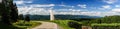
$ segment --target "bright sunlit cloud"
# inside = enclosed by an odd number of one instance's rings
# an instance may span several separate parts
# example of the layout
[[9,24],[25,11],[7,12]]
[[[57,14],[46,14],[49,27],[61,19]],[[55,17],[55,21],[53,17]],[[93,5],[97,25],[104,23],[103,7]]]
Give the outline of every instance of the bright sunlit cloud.
[[101,7],[107,9],[108,9],[112,6],[108,5],[104,5],[104,6]]
[[105,2],[109,4],[112,4],[118,1],[116,0],[103,0],[103,2]]
[[114,12],[120,12],[120,8],[116,8],[111,10]]
[[79,4],[78,6],[82,8],[86,8],[86,5],[84,3],[83,5]]

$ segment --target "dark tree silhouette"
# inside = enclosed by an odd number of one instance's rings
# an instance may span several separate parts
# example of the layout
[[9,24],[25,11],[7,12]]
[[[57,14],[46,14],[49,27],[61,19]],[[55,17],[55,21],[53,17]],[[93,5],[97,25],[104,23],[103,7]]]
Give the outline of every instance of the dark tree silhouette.
[[20,14],[19,17],[20,20],[24,20],[23,14]]
[[82,29],[81,26],[83,25],[73,21],[70,21],[69,23],[68,21],[68,26],[72,28],[78,29]]
[[0,3],[0,9],[2,10],[0,10],[2,18],[1,16],[1,18],[2,20],[0,21],[6,24],[9,24],[10,26],[9,15],[9,10],[10,12],[9,5],[6,3],[9,3],[5,0],[2,0],[2,3]]
[[11,16],[10,18],[12,22],[17,22],[18,20],[17,21],[18,17],[18,10],[16,6],[16,4],[11,3],[10,7],[11,7],[10,17]]
[[17,8],[16,5],[13,5],[13,0],[2,0],[2,2],[0,4],[0,9],[1,21],[2,22],[6,24],[11,25],[11,20],[16,20],[18,16]]
[[26,15],[25,20],[25,21],[29,22],[30,20],[29,15]]

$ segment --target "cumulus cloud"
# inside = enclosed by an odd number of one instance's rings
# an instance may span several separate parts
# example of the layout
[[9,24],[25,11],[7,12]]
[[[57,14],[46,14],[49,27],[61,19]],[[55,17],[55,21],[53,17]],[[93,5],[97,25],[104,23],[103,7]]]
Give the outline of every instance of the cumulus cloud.
[[[72,9],[69,9],[69,11],[59,11],[53,10],[54,14],[58,14],[67,15],[65,14],[74,15],[83,15],[96,16],[107,16],[116,15],[120,15],[120,14],[116,12],[120,12],[119,10],[120,10],[120,9],[113,9],[111,12],[101,12],[89,11],[84,11]],[[49,9],[43,8],[38,8],[34,7],[30,9],[26,9],[30,7],[22,7],[17,9],[19,9],[19,14],[25,14],[38,15],[49,15]],[[64,10],[65,10],[65,9],[64,8]],[[113,11],[114,11],[114,12],[113,13]]]
[[27,8],[23,7],[19,8],[18,9],[19,14],[24,14],[24,15],[28,14],[35,15],[49,15],[49,11],[47,9],[43,8],[37,8],[27,9],[28,7]]
[[30,6],[37,7],[51,7],[56,5],[54,4],[33,4]]
[[81,10],[69,9],[71,11],[75,11],[76,12],[81,11]]
[[115,7],[120,7],[120,5],[115,5]]
[[31,3],[32,3],[32,0],[27,1],[21,0],[17,0],[15,1],[14,2],[14,3],[19,4]]
[[111,10],[114,12],[120,12],[120,8],[116,8]]
[[61,14],[68,15],[66,14],[73,15],[83,15],[96,16],[109,16],[116,15],[120,15],[119,13],[113,12],[101,12],[89,11],[83,11],[75,12],[77,11],[72,12],[74,11],[70,11],[68,12],[55,12],[55,14]]
[[79,4],[78,6],[82,8],[86,8],[86,5],[84,3],[83,5]]
[[112,4],[118,1],[116,0],[103,0],[103,2],[105,2],[109,4]]
[[[57,5],[53,4],[30,4],[32,5],[27,5],[19,7],[18,6],[18,10],[19,14],[25,14],[38,15],[49,15],[49,9],[45,7],[52,7]],[[118,9],[112,9],[112,12],[101,12],[89,11],[85,11],[73,9],[61,9],[53,10],[54,12],[54,14],[63,14],[66,15],[64,14],[77,15],[83,15],[96,16],[105,16],[116,15],[120,15],[120,14],[116,12],[120,12],[120,9],[116,8]],[[32,3],[32,1],[28,1],[30,2],[26,1],[28,2],[24,1],[14,1],[18,4],[31,3]],[[107,9],[111,8],[111,6],[109,5],[105,5],[103,6],[102,7],[102,8]],[[78,6],[81,8],[86,8],[86,5],[84,4],[79,4]],[[74,6],[62,5],[58,5],[60,6],[72,8],[74,8]],[[116,7],[118,7],[117,4]],[[109,3],[111,3],[110,1]],[[28,8],[28,6],[29,6],[29,7]]]
[[102,7],[102,8],[107,9],[108,9],[112,7],[109,5],[105,5],[103,6]]

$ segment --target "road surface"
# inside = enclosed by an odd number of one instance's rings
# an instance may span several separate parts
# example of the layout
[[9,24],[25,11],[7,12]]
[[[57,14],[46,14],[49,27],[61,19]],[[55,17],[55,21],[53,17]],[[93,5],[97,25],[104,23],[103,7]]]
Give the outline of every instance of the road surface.
[[43,23],[42,24],[37,26],[33,28],[30,29],[58,29],[58,25],[54,23],[50,22],[38,21],[39,22]]

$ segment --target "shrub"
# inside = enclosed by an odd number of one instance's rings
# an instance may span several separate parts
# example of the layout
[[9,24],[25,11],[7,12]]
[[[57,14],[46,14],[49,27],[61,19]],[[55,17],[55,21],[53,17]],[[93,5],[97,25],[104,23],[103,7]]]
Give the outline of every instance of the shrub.
[[81,29],[82,24],[77,23],[79,22],[73,21],[69,21],[71,22],[68,22],[69,27],[76,28],[77,29]]

